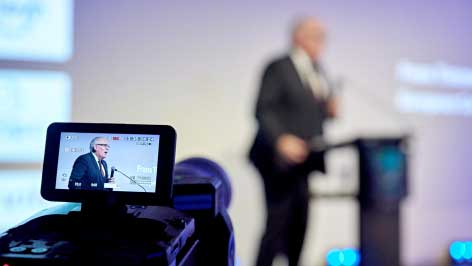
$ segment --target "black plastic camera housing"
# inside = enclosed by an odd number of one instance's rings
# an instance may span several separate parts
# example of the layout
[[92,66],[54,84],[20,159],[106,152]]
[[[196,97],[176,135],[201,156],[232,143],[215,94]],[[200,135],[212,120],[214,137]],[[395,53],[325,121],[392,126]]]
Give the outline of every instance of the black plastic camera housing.
[[[228,175],[216,162],[203,158],[190,158],[174,165],[176,133],[171,126],[112,124],[54,123],[48,128],[41,190],[41,194],[46,200],[70,202],[37,213],[19,225],[0,235],[0,265],[159,265],[163,266],[170,265],[188,266],[195,265],[211,265],[234,266],[234,238],[231,220],[227,212],[231,198],[231,186]],[[72,142],[74,138],[89,137],[94,135],[115,141],[113,145],[127,148],[142,144],[150,147],[137,147],[138,151],[145,151],[142,165],[155,163],[154,171],[144,171],[143,176],[133,175],[121,178],[129,183],[109,189],[67,189],[65,174],[61,174],[58,170],[74,166],[61,167],[60,162],[68,161],[72,165],[73,159],[62,160],[61,157],[72,156],[63,152],[73,150],[68,146],[60,146],[67,140]],[[136,162],[132,159],[119,161],[117,156],[112,164],[132,165]],[[107,145],[107,152],[110,147],[109,143],[94,144],[93,139],[90,143],[90,152],[97,145]],[[141,156],[139,152],[129,151],[119,158],[125,158],[130,155]],[[151,182],[139,184],[145,176]],[[159,155],[154,157],[152,146]],[[149,154],[158,160],[149,160]],[[159,144],[151,143],[159,138]],[[120,144],[121,140],[129,142]],[[112,151],[118,153],[120,148]],[[139,165],[136,171],[140,171]]]

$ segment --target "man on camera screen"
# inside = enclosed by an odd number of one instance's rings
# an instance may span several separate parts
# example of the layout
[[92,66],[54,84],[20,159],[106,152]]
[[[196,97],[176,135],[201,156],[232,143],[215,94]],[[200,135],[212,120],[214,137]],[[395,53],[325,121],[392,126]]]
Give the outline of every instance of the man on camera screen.
[[103,137],[94,137],[90,143],[90,152],[79,156],[74,162],[68,185],[69,189],[104,190],[104,183],[113,182],[113,180],[108,178],[107,164],[105,160],[110,148],[110,146],[107,139]]

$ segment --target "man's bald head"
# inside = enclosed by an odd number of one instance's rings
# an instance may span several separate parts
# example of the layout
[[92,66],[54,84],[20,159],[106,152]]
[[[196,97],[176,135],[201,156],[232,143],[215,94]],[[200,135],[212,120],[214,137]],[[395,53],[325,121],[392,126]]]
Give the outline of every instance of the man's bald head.
[[313,61],[317,61],[321,55],[324,48],[326,32],[324,26],[316,19],[311,17],[307,17],[299,20],[295,24],[293,29],[292,38],[293,46],[303,49],[310,57]]

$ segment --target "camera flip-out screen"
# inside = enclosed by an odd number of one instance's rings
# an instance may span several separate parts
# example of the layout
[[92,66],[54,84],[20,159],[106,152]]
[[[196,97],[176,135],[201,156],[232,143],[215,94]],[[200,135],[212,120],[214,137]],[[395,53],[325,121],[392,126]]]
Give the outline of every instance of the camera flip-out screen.
[[156,205],[169,202],[171,196],[172,176],[175,153],[175,130],[169,126],[113,124],[58,123],[54,123],[48,127],[44,161],[42,187],[41,191],[44,198],[50,200],[79,202],[92,201],[96,199],[105,199],[130,204],[139,204]]

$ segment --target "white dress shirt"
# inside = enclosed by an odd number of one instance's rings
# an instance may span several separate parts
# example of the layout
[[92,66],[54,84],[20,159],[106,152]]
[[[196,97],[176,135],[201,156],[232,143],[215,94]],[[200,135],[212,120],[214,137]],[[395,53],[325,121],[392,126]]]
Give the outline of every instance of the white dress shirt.
[[294,64],[296,70],[303,83],[307,88],[311,88],[315,96],[319,99],[325,100],[330,96],[329,86],[328,82],[325,77],[315,70],[313,63],[311,59],[307,53],[303,50],[299,48],[294,48],[290,54],[290,58]]

